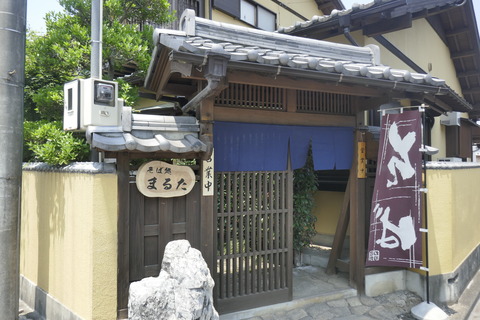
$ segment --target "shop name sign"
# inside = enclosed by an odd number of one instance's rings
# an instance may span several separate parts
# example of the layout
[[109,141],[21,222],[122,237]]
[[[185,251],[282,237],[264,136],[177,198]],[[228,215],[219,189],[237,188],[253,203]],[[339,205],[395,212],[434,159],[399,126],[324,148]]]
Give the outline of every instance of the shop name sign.
[[137,189],[144,195],[148,197],[163,197],[165,198],[182,196],[188,194],[193,189],[195,182],[195,175],[193,171],[190,167],[184,166],[172,165],[168,163],[160,161],[152,161],[142,165],[138,170],[136,178]]

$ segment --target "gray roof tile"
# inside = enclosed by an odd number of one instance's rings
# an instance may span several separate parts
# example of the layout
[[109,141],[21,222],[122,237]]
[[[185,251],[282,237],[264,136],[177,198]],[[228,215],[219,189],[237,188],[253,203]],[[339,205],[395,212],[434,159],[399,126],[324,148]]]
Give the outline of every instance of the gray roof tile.
[[[277,75],[286,70],[290,74],[301,75],[305,70],[305,76],[309,78],[315,77],[311,71],[318,71],[319,78],[337,80],[336,76],[340,75],[340,81],[350,81],[358,85],[364,77],[366,85],[375,85],[370,79],[386,81],[376,82],[381,87],[386,87],[401,90],[419,91],[446,95],[444,99],[449,104],[455,104],[454,108],[461,110],[470,110],[471,106],[461,97],[445,84],[444,80],[435,78],[428,74],[413,73],[406,70],[395,69],[381,64],[379,55],[380,51],[377,46],[371,45],[360,47],[288,35],[276,32],[271,32],[233,25],[195,17],[193,11],[187,9],[182,16],[183,31],[174,30],[156,29],[154,35],[154,40],[157,46],[156,50],[164,50],[172,54],[172,58],[186,59],[198,61],[205,61],[206,55],[212,52],[220,53],[232,62],[229,66],[241,70],[256,70],[255,64],[278,67]],[[145,81],[146,88],[153,90],[159,90],[152,87],[153,73],[163,71],[153,71],[152,66],[157,63],[155,54]],[[348,9],[344,12],[333,12],[329,17],[315,17],[311,20],[317,23],[339,15],[348,14]],[[356,6],[351,10],[363,10],[374,4]],[[376,3],[388,3],[388,0],[377,0]],[[433,87],[438,87],[438,92],[434,91]],[[386,82],[394,82],[390,85]]]
[[95,148],[106,151],[116,152],[123,151],[152,152],[164,151],[178,153],[205,152],[208,148],[199,138],[199,124],[195,117],[185,116],[166,116],[139,114],[131,114],[131,108],[125,107],[122,116],[125,122],[122,128],[117,128],[105,129],[97,127],[89,127],[86,134],[88,142]]
[[[307,28],[334,20],[346,15],[355,14],[360,14],[375,6],[387,5],[392,4],[391,12],[389,14],[391,18],[397,17],[409,13],[415,14],[424,10],[431,10],[455,5],[462,2],[459,0],[415,0],[403,2],[396,0],[375,0],[365,4],[354,3],[350,9],[340,10],[333,10],[330,15],[318,16],[314,16],[309,20],[295,22],[293,26],[281,27],[276,31],[280,33],[288,34],[301,29]],[[399,4],[395,8],[395,3]]]
[[[369,47],[358,47],[280,34],[275,32],[269,32],[226,24],[195,17],[194,19],[186,19],[187,23],[193,23],[194,27],[186,25],[185,30],[195,30],[195,34],[189,35],[179,35],[178,31],[157,30],[157,38],[160,44],[170,49],[204,55],[213,50],[219,50],[224,53],[233,61],[240,61],[302,69],[342,74],[348,76],[355,76],[437,86],[441,86],[445,84],[444,80],[434,78],[427,74],[413,74],[408,71],[395,69],[374,63],[380,59],[373,57],[377,53]],[[372,3],[367,5],[362,5],[340,12],[334,10],[330,16],[344,15],[353,10],[362,10],[373,5]],[[328,18],[317,16],[308,23],[320,22]],[[296,27],[301,27],[305,24],[296,24]],[[177,47],[179,41],[184,44]],[[220,38],[221,34],[226,38]],[[380,0],[387,3],[387,0]]]

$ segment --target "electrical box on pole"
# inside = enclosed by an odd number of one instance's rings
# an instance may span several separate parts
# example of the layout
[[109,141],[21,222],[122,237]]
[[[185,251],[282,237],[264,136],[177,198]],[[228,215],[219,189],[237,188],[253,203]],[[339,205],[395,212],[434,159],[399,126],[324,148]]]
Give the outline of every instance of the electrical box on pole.
[[88,126],[121,126],[121,114],[123,105],[118,98],[118,82],[90,78],[88,79],[79,79],[69,82],[64,85],[64,130],[73,131],[85,131]]

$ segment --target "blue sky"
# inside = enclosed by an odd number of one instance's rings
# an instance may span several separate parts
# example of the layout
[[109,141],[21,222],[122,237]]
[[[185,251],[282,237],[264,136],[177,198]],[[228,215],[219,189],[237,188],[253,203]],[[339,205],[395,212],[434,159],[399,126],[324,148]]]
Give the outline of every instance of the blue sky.
[[44,22],[43,18],[47,12],[52,11],[61,11],[62,7],[59,5],[57,0],[27,0],[27,25],[31,30],[40,31],[40,32],[45,31]]
[[[57,0],[29,0],[27,6],[27,25],[30,29],[41,32],[45,30],[43,19],[45,15],[48,11],[59,11],[62,9]],[[353,3],[368,3],[374,0],[342,0],[346,8],[350,8]],[[473,1],[476,13],[477,21],[477,26],[480,26],[480,1],[476,0]],[[283,0],[287,5],[290,0]]]

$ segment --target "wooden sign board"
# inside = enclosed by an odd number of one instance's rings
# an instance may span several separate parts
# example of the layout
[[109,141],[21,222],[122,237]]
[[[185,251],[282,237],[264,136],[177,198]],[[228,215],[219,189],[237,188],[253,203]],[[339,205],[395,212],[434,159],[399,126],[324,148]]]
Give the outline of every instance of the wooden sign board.
[[205,196],[213,196],[214,194],[214,156],[213,151],[211,157],[207,160],[203,160],[202,171],[202,195]]
[[193,171],[190,167],[173,165],[160,161],[152,161],[142,165],[138,170],[136,178],[137,189],[144,195],[148,197],[163,197],[165,198],[182,196],[187,194],[192,190],[195,183],[195,175]]

